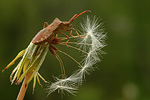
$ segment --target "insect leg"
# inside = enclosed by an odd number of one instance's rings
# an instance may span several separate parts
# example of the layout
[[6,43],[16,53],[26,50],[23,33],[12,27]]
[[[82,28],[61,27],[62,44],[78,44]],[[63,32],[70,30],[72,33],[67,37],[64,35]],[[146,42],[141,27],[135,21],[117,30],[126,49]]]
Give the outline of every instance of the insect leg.
[[81,39],[83,37],[80,35],[79,34],[75,28],[70,28],[72,29],[68,29],[64,31],[70,31],[70,35],[73,36],[72,34],[72,30],[74,30]]
[[72,29],[70,32],[70,36],[74,37],[73,36],[72,33]]
[[55,50],[58,51],[58,49],[49,43],[49,49],[52,54],[56,57],[57,54],[56,54]]
[[38,55],[48,44],[48,43],[37,53],[35,54]]
[[60,33],[66,37],[68,38],[68,39],[65,44],[66,44],[67,48],[68,47],[67,43],[69,42],[70,38],[65,34],[61,32],[58,33]]
[[43,28],[46,28],[44,27],[49,25],[48,22],[44,22],[44,24]]

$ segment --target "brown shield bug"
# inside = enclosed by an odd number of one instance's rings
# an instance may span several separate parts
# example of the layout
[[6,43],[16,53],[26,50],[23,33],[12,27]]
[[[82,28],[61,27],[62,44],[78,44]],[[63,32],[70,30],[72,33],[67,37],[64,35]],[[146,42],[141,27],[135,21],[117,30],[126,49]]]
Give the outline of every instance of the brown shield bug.
[[[59,44],[57,43],[61,40],[56,38],[55,38],[58,32],[59,33],[63,35],[68,38],[67,43],[66,41],[66,46],[70,38],[65,34],[60,31],[70,31],[70,35],[73,36],[72,34],[72,30],[74,30],[77,34],[80,38],[81,37],[76,30],[76,28],[75,30],[72,26],[74,25],[69,24],[72,22],[78,17],[84,13],[88,12],[92,12],[89,10],[85,10],[87,11],[84,11],[78,15],[76,14],[67,22],[63,22],[58,19],[59,18],[55,18],[54,21],[49,25],[46,21],[44,24],[43,29],[38,32],[36,36],[32,39],[32,43],[36,44],[34,45],[39,45],[43,44],[47,42],[46,46],[48,44],[50,45],[49,48],[52,54],[55,55],[54,50],[59,50],[50,44]],[[45,27],[46,26],[48,27]],[[69,28],[71,29],[68,29]]]

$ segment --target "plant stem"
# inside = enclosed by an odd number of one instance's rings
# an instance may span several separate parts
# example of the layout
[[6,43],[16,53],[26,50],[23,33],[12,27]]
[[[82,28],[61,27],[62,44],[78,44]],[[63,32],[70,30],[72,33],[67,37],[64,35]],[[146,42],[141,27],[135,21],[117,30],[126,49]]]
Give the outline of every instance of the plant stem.
[[28,80],[32,74],[32,72],[31,72],[27,74],[26,74],[25,78],[22,84],[20,91],[18,95],[17,100],[23,100],[24,97],[27,89],[28,88],[28,84],[26,84]]

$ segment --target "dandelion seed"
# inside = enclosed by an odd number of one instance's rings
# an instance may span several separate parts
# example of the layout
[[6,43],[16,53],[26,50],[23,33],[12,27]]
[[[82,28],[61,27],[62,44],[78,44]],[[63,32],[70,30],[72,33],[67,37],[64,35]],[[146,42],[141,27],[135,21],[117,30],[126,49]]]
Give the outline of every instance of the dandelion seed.
[[46,90],[48,91],[48,95],[57,90],[58,90],[58,93],[60,93],[64,94],[65,92],[68,93],[75,95],[73,94],[76,93],[76,91],[78,87],[78,86],[75,85],[79,82],[76,81],[79,80],[74,77],[69,77],[65,79],[60,79],[56,77],[55,78],[56,82],[53,83],[49,86],[48,86]]

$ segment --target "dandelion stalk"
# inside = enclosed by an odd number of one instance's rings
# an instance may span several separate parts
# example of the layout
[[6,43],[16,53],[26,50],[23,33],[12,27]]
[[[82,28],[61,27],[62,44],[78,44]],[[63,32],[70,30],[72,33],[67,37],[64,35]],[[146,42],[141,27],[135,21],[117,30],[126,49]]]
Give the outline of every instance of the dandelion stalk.
[[28,88],[28,84],[26,84],[28,80],[32,74],[32,72],[31,72],[27,74],[26,74],[25,78],[23,82],[19,93],[17,97],[17,100],[23,100],[24,97],[27,89]]

